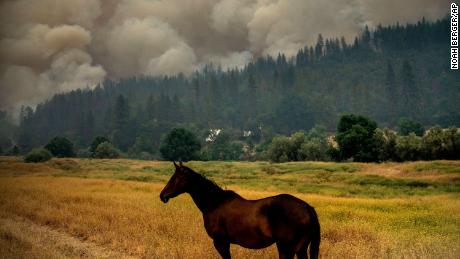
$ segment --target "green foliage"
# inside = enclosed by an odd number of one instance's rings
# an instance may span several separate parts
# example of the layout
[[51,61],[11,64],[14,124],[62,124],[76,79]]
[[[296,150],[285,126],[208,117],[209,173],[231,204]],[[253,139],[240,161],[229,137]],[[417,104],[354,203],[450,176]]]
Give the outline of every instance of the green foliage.
[[460,158],[460,132],[455,128],[443,129],[438,126],[436,126],[429,129],[422,139],[422,143],[425,159],[431,160],[442,159],[456,159]]
[[424,130],[423,126],[419,123],[414,121],[407,118],[402,118],[399,120],[398,127],[398,133],[403,136],[406,136],[410,134],[410,133],[414,133],[418,136],[423,136],[425,130]]
[[275,162],[286,162],[291,160],[288,156],[290,153],[289,146],[290,148],[290,140],[288,137],[284,136],[278,136],[274,137],[268,149],[267,154],[268,159]]
[[90,146],[89,152],[92,154],[94,154],[95,153],[97,148],[101,143],[108,142],[110,143],[110,140],[107,138],[103,136],[99,136],[95,137]]
[[129,147],[133,144],[135,136],[130,119],[130,107],[127,99],[121,93],[116,99],[112,109],[113,110],[112,119],[112,125],[111,138],[114,145],[122,150],[126,151]]
[[149,139],[147,135],[139,135],[141,136],[137,137],[134,144],[131,148],[131,152],[138,153],[146,152],[149,153],[155,153],[154,146],[154,145],[151,140],[152,139]]
[[242,158],[243,154],[243,144],[238,141],[232,141],[230,135],[225,131],[221,131],[210,144],[209,150],[209,154],[208,159],[213,160],[238,160]]
[[96,149],[94,155],[95,158],[110,159],[114,159],[120,157],[120,151],[116,148],[109,142],[104,142],[100,144],[99,144]]
[[54,155],[52,156],[61,157],[70,157],[74,156],[73,144],[71,141],[64,137],[56,137],[52,139],[51,139],[49,143],[44,147]]
[[17,126],[14,125],[8,115],[7,112],[3,111],[0,110],[0,151],[1,149],[0,154],[5,152],[12,147],[13,141],[12,143],[12,138],[14,134],[15,131],[17,131]]
[[407,136],[402,136],[397,138],[396,147],[396,152],[397,156],[400,161],[413,161],[422,159],[423,156],[422,143],[421,137],[417,136],[415,133],[411,133]]
[[38,149],[34,149],[27,154],[24,158],[24,161],[28,163],[34,163],[45,162],[51,159],[52,158],[52,154],[46,149],[42,148],[36,148]]
[[182,128],[174,128],[167,134],[163,138],[161,142],[160,149],[161,154],[164,159],[174,161],[184,161],[184,162],[195,159],[198,159],[198,153],[201,149],[201,145],[194,134],[190,131],[186,129]]
[[460,159],[460,133],[458,129],[454,127],[451,127],[447,129],[444,129],[443,134],[443,145],[444,149],[443,158],[446,159]]
[[327,135],[323,127],[315,127],[306,134],[302,131],[294,133],[290,137],[280,136],[275,137],[268,148],[267,155],[268,159],[275,162],[300,161],[310,160],[313,161],[326,161],[330,159],[328,152],[329,148],[330,148],[327,139]]
[[353,158],[354,161],[367,162],[374,161],[378,161],[378,152],[376,148],[376,142],[374,137],[374,133],[377,128],[377,123],[363,116],[350,114],[348,115],[343,115],[339,121],[335,138],[339,146],[340,155],[341,159]]
[[11,150],[10,149],[9,155],[13,155],[14,156],[19,155],[20,151],[19,152],[19,147],[16,145],[14,145]]
[[275,110],[275,116],[276,120],[274,120],[275,125],[279,133],[285,134],[300,130],[306,130],[312,128],[314,124],[313,114],[311,112],[312,109],[308,106],[308,102],[303,98],[298,95],[298,93],[292,93],[284,96]]
[[374,138],[376,150],[378,154],[378,161],[387,161],[391,160],[395,161],[398,160],[396,153],[396,150],[397,136],[395,132],[387,128],[383,129],[376,129],[374,134]]
[[329,147],[322,139],[315,138],[315,139],[308,140],[303,143],[299,151],[299,154],[302,159],[302,160],[309,161],[325,161],[329,160],[327,152]]

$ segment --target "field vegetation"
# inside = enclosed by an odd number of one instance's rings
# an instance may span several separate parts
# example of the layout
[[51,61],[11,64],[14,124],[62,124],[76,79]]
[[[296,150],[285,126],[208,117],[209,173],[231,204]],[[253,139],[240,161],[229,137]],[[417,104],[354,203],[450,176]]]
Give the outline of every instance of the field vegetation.
[[[183,195],[164,205],[159,198],[159,193],[172,173],[173,167],[170,162],[125,160],[75,159],[53,159],[44,163],[24,163],[20,158],[0,157],[0,249],[4,258],[121,257],[152,258],[218,258],[210,238],[206,235],[200,213],[189,196]],[[303,199],[316,208],[322,227],[321,258],[460,258],[460,161],[419,162],[370,164],[361,163],[297,162],[274,164],[263,162],[188,162],[189,166],[226,188],[235,190],[244,197],[254,199],[281,193],[290,193]],[[236,258],[277,258],[277,252],[274,246],[261,250],[248,250],[232,245],[232,255]]]

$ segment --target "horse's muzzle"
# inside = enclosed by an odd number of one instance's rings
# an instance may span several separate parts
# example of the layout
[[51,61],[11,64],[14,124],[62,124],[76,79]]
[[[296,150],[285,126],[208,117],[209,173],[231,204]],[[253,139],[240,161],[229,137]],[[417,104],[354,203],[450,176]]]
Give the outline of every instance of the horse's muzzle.
[[169,200],[168,196],[167,198],[166,195],[162,194],[160,194],[160,195],[160,199],[163,203],[167,203]]

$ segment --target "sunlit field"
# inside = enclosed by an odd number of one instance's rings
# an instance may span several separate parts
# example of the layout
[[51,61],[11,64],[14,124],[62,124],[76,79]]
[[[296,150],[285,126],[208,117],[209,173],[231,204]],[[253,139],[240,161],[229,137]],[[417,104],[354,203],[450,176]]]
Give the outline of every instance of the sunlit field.
[[[151,258],[219,258],[204,229],[201,214],[187,194],[172,200],[167,204],[160,203],[159,193],[173,171],[173,164],[166,162],[119,160],[55,159],[41,164],[25,164],[18,158],[1,157],[0,162],[0,253],[1,258],[42,258],[83,257],[113,258],[120,257]],[[244,197],[253,199],[283,193],[289,193],[301,198],[316,208],[322,228],[322,241],[319,254],[323,258],[460,258],[460,161],[435,161],[428,162],[368,164],[350,163],[298,162],[294,163],[272,164],[265,162],[191,162],[186,164],[225,188],[235,190]],[[232,245],[232,257],[237,258],[278,258],[275,246],[260,250],[248,250]]]

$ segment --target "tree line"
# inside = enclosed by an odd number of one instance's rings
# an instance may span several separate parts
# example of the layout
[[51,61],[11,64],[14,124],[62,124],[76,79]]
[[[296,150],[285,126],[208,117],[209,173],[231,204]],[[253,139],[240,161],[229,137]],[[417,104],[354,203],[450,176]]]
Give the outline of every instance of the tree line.
[[[309,131],[298,131],[289,136],[279,135],[259,144],[253,145],[250,140],[244,141],[233,138],[229,133],[221,130],[213,132],[203,141],[190,130],[183,128],[174,128],[162,137],[160,145],[161,159],[177,161],[202,160],[269,160],[273,162],[306,161],[346,161],[369,162],[400,161],[449,159],[460,159],[460,131],[455,127],[444,129],[438,126],[432,127],[426,130],[420,124],[405,118],[400,120],[397,133],[387,128],[379,129],[375,121],[363,116],[348,114],[340,118],[335,135],[329,136],[323,127],[317,125]],[[64,137],[55,137],[43,148],[33,150],[26,155],[25,162],[41,162],[49,160],[51,156],[62,157],[70,157],[77,156],[99,158],[116,158],[130,155],[124,154],[113,145],[108,138],[99,136],[95,138],[85,152],[75,153],[73,147],[73,143]],[[142,159],[152,159],[146,154]]]

